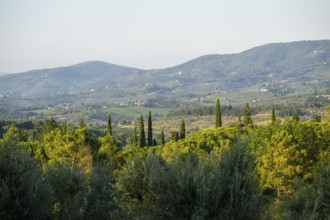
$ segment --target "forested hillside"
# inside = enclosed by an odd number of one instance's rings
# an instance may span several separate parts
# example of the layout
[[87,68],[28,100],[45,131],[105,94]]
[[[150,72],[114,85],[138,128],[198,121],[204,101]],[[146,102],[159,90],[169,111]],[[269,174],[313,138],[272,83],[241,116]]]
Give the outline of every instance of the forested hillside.
[[183,118],[180,121],[180,129],[162,130],[158,136],[153,129],[153,114],[142,115],[135,124],[133,133],[127,136],[128,142],[124,142],[121,135],[114,131],[111,114],[107,115],[107,127],[103,130],[90,129],[82,119],[77,127],[68,123],[60,123],[53,119],[42,122],[28,122],[0,121],[0,219],[274,219],[328,219],[330,215],[330,197],[329,193],[330,169],[330,105],[327,115],[303,122],[296,112],[292,117],[280,120],[274,107],[268,124],[257,126],[253,120],[250,106],[247,102],[242,110],[244,114],[232,125],[224,125],[219,100],[214,111],[214,128],[200,130],[187,134],[186,129],[187,124]]
[[[37,70],[21,73],[0,76],[0,103],[4,106],[17,108],[32,107],[45,108],[50,105],[54,106],[67,103],[74,104],[80,103],[89,104],[113,104],[122,102],[126,104],[138,100],[144,103],[151,98],[156,99],[173,98],[177,99],[188,98],[196,98],[207,95],[216,96],[220,94],[224,97],[239,101],[236,93],[257,97],[276,97],[291,94],[299,94],[322,89],[329,88],[330,60],[330,40],[320,41],[301,41],[297,42],[269,44],[257,47],[237,54],[221,55],[206,55],[177,66],[164,69],[152,70],[143,70],[96,61],[83,63],[70,66],[51,69]],[[248,100],[245,96],[244,102]]]

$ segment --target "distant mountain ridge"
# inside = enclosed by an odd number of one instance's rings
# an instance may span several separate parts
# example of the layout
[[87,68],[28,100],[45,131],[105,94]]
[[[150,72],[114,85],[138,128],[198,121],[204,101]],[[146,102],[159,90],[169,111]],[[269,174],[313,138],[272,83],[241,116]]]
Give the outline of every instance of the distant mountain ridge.
[[31,71],[0,76],[0,97],[10,97],[37,98],[58,95],[76,95],[100,91],[107,91],[118,96],[133,96],[138,98],[147,95],[185,94],[200,95],[222,91],[250,88],[265,88],[271,89],[275,85],[281,83],[292,89],[324,88],[330,86],[330,40],[320,40],[318,41],[302,41],[287,43],[275,43],[259,46],[236,54],[220,55],[216,54],[202,56],[177,66],[155,70],[144,70],[130,67],[126,67],[99,61],[86,62],[66,67]]

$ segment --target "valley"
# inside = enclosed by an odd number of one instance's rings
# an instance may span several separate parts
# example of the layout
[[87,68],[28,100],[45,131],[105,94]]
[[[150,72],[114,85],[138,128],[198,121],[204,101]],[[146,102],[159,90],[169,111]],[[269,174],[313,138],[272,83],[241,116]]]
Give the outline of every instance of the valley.
[[[208,55],[197,58],[177,66],[162,69],[144,70],[96,61],[87,62],[65,67],[60,67],[52,69],[34,70],[22,73],[0,75],[0,119],[21,121],[28,120],[46,120],[52,117],[62,122],[78,123],[81,118],[85,119],[87,123],[102,127],[106,122],[107,113],[112,113],[114,121],[119,124],[132,126],[140,115],[146,115],[148,111],[153,111],[156,120],[165,120],[175,116],[176,112],[194,108],[200,109],[213,107],[215,100],[219,98],[222,106],[232,108],[241,108],[246,103],[250,103],[251,107],[255,110],[253,114],[269,114],[273,105],[277,106],[278,110],[283,109],[280,117],[291,116],[293,112],[299,110],[300,114],[308,118],[315,114],[322,114],[322,108],[329,103],[330,73],[330,40],[304,41],[286,43],[278,43],[263,45],[237,54],[217,55]],[[236,109],[235,114],[224,115],[230,117],[237,117],[243,113]],[[184,114],[179,117],[189,117]],[[208,112],[205,116],[212,114]]]

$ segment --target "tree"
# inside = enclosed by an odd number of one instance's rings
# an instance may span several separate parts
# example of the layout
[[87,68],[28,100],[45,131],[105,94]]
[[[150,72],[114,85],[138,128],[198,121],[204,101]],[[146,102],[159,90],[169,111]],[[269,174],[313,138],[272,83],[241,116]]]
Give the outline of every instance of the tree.
[[104,164],[95,166],[92,172],[89,177],[90,188],[87,199],[87,205],[83,220],[84,219],[122,219],[125,217],[120,216],[120,212],[115,200],[114,197],[115,188],[114,190],[115,179],[112,174],[115,168],[107,164],[102,165]]
[[241,117],[239,114],[236,126],[239,132],[240,130],[241,132],[241,130],[243,126],[241,119]]
[[243,124],[245,128],[253,128],[253,121],[251,115],[250,107],[248,103],[246,103],[244,110],[244,117]]
[[315,122],[321,122],[321,116],[315,114],[313,115],[312,116],[311,120]]
[[149,111],[148,122],[148,146],[153,146],[153,141],[152,126],[151,111]]
[[85,129],[87,128],[82,128],[84,129],[79,129],[75,131],[70,131],[63,133],[58,129],[56,129],[45,136],[43,142],[44,150],[46,154],[48,159],[47,164],[53,164],[58,162],[63,163],[69,164],[72,166],[76,166],[84,168],[87,171],[91,170],[93,162],[92,159],[91,147],[89,145],[86,141],[87,139]]
[[57,122],[52,118],[50,119],[45,121],[45,122],[42,127],[42,137],[46,136],[45,135],[59,127]]
[[165,143],[164,131],[163,128],[162,128],[160,136],[160,140],[162,147]]
[[273,124],[276,120],[275,112],[275,108],[273,105],[272,110],[272,115],[271,120]]
[[84,119],[80,119],[79,126],[81,128],[86,128],[86,124]]
[[60,163],[55,163],[47,167],[46,174],[46,178],[49,182],[51,191],[53,207],[53,215],[51,219],[83,219],[83,215],[87,205],[86,200],[88,193],[89,188],[88,185],[88,180],[83,170],[75,166],[69,166],[68,164]]
[[216,128],[220,127],[222,126],[221,111],[220,107],[220,103],[219,99],[217,99],[216,106]]
[[185,139],[185,123],[183,119],[182,119],[180,127],[180,139]]
[[177,142],[179,139],[179,133],[176,131],[172,130],[171,133],[171,141]]
[[260,161],[262,165],[257,169],[260,176],[260,185],[262,190],[274,190],[277,194],[277,196],[286,195],[292,193],[292,186],[293,180],[295,176],[295,166],[293,166],[290,156],[294,154],[294,147],[292,141],[293,137],[285,130],[282,130],[272,135],[271,139],[266,144],[266,153],[260,157]]
[[136,147],[137,145],[138,140],[137,137],[137,133],[136,124],[134,124],[133,137],[133,146]]
[[112,135],[112,131],[111,120],[111,116],[109,112],[108,117],[108,121],[107,126],[108,134]]
[[44,180],[42,173],[36,162],[23,147],[19,143],[17,138],[8,136],[5,140],[0,140],[0,219],[50,219],[51,212],[50,193],[47,181]]
[[297,122],[301,119],[300,118],[297,113],[298,112],[294,112],[292,118],[293,121]]
[[120,152],[117,146],[116,145],[114,138],[109,134],[102,139],[102,144],[99,150],[100,157],[102,155],[103,155],[113,163],[116,164],[118,164],[120,157]]
[[142,114],[140,117],[140,143],[139,143],[141,148],[146,146],[145,134],[144,127],[144,120]]

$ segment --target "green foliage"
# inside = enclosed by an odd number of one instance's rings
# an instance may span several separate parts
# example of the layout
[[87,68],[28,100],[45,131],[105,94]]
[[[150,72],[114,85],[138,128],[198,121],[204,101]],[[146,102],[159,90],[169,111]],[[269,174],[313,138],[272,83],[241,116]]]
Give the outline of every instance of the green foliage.
[[182,119],[180,126],[180,131],[179,138],[181,139],[185,139],[185,132],[186,134],[185,127],[185,121]]
[[173,142],[177,142],[180,138],[179,133],[177,131],[171,130],[171,141]]
[[[260,211],[259,199],[253,184],[251,171],[253,167],[250,159],[246,156],[245,151],[246,147],[238,143],[234,147],[228,149],[220,158],[213,155],[207,156],[205,163],[200,160],[193,154],[184,154],[179,155],[170,163],[166,163],[156,154],[150,153],[146,156],[142,156],[136,155],[124,166],[118,177],[116,185],[120,202],[120,206],[128,213],[131,218],[152,219],[211,219],[215,218],[226,219],[255,219]],[[240,209],[239,213],[236,209]]]
[[329,219],[330,215],[330,196],[329,192],[330,170],[330,151],[321,152],[319,160],[314,170],[314,180],[312,184],[306,184],[300,180],[295,180],[295,190],[292,197],[288,198],[281,203],[279,208],[277,211],[279,215],[287,219]]
[[272,108],[272,112],[271,121],[273,124],[276,120],[275,109],[274,105]]
[[108,160],[112,163],[117,165],[120,163],[121,155],[121,154],[115,142],[113,137],[109,134],[102,139],[102,144],[99,150],[99,159],[102,160]]
[[112,135],[112,129],[111,120],[111,116],[109,112],[108,116],[107,127],[108,134]]
[[[292,137],[288,133],[284,131],[280,131],[272,136],[270,142],[266,146],[266,153],[260,158],[262,165],[258,171],[260,173],[262,189],[268,188],[272,188],[276,190],[278,196],[287,193],[292,193],[292,182],[295,176],[295,168],[290,162],[290,156],[295,153],[291,149],[295,147],[292,143]],[[301,169],[298,166],[297,169]],[[297,170],[300,172],[302,170]]]
[[138,144],[138,142],[137,133],[136,124],[134,124],[133,137],[133,145],[135,148]]
[[6,133],[6,140],[0,140],[0,219],[46,219],[50,217],[50,200],[47,182],[44,179],[41,171],[37,166],[36,162],[33,159],[18,142],[16,138]]
[[59,127],[57,122],[52,118],[50,119],[45,121],[45,122],[42,127],[42,137],[44,137],[49,133]]
[[300,118],[297,112],[294,112],[292,118],[292,120],[297,122],[298,120],[299,122]]
[[114,190],[115,179],[112,174],[113,170],[112,166],[106,165],[97,165],[93,170],[89,176],[90,189],[88,193],[87,200],[87,205],[85,210],[84,219],[97,219],[99,220],[104,219],[122,219],[121,213],[117,204],[114,197],[115,189]]
[[153,137],[152,124],[151,111],[149,111],[148,120],[148,146],[153,146]]
[[293,121],[288,121],[281,125],[278,121],[276,122],[259,128],[255,128],[252,133],[251,143],[249,144],[251,153],[257,158],[256,163],[256,171],[260,185],[259,188],[263,193],[270,195],[274,192],[280,197],[292,195],[294,192],[294,185],[295,179],[299,178],[307,184],[313,182],[313,170],[317,163],[320,153],[328,149],[330,145],[330,130],[328,124],[312,123],[310,122],[304,123]]
[[139,142],[139,146],[142,148],[146,146],[146,141],[144,127],[144,122],[142,114],[140,117],[140,128],[139,132],[140,130]]
[[253,120],[252,120],[250,107],[248,103],[247,102],[244,108],[244,115],[243,124],[245,128],[246,129],[253,128]]
[[219,99],[217,99],[216,104],[216,108],[215,112],[216,116],[216,125],[215,127],[217,128],[222,126],[222,121],[221,114],[220,103]]
[[58,163],[59,162],[68,164],[72,166],[78,166],[82,167],[87,171],[92,170],[93,159],[90,145],[86,141],[86,134],[84,129],[87,128],[83,128],[75,131],[70,131],[63,133],[58,129],[56,129],[47,134],[44,138],[44,151],[47,156],[48,160],[47,162],[50,164]]
[[164,129],[162,128],[160,136],[160,143],[162,147],[165,143],[165,140]]
[[222,127],[217,129],[209,129],[196,132],[190,135],[186,138],[177,142],[173,141],[166,143],[164,147],[161,152],[162,157],[165,161],[169,162],[173,161],[175,157],[179,154],[184,154],[191,153],[196,154],[199,158],[205,157],[206,154],[213,152],[218,155],[220,155],[223,148],[227,148],[231,146],[236,138],[237,132],[235,128]]
[[[35,125],[22,123],[24,128],[12,127],[13,123],[6,123],[5,128],[6,132],[0,142],[0,219],[7,219],[230,219],[327,219],[330,215],[329,183],[330,169],[330,124],[325,116],[323,122],[291,120],[280,121],[276,119],[266,125],[248,127],[247,132],[240,132],[241,124],[197,131],[182,139],[185,123],[181,121],[180,132],[174,132],[173,140],[165,144],[163,128],[160,137],[160,146],[144,148],[117,145],[112,135],[108,134],[97,139],[85,125],[78,128],[66,123],[62,125],[51,120],[38,129]],[[127,135],[116,136],[123,144]],[[137,143],[136,128],[133,132],[133,142]]]
[[70,166],[65,164],[55,163],[56,164],[49,165],[46,170],[47,178],[50,184],[52,200],[52,213],[54,219],[82,219],[84,212],[86,208],[86,198],[88,191],[88,185],[87,178],[84,172],[79,168],[75,166]]

